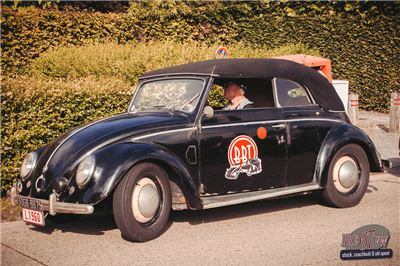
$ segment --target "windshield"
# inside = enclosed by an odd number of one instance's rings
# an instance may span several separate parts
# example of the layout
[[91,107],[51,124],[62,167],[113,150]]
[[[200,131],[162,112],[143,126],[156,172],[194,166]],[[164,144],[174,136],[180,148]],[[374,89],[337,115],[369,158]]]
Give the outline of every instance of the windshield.
[[204,84],[204,80],[196,79],[170,79],[168,80],[162,80],[144,83],[139,89],[135,96],[131,110],[132,111],[137,111],[165,109],[175,111],[175,110],[189,113],[194,110],[199,100]]

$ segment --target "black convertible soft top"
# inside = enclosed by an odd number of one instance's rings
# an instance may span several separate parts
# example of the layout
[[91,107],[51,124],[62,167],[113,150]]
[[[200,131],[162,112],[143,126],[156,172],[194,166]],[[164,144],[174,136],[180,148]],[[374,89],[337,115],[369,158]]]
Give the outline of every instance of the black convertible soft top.
[[304,65],[287,60],[281,59],[217,59],[186,64],[160,69],[148,72],[141,76],[141,79],[144,79],[156,76],[167,76],[188,74],[197,75],[205,75],[229,79],[248,78],[277,78],[288,79],[304,85],[309,89],[314,98],[324,109],[334,111],[344,111],[344,107],[342,102],[331,83],[323,76],[313,69]]

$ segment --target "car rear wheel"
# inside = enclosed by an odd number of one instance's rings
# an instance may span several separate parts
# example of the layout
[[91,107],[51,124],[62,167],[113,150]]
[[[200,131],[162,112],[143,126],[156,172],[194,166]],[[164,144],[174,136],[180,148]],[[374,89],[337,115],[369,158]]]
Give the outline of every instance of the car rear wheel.
[[356,206],[361,200],[365,193],[369,182],[369,161],[363,149],[358,145],[352,143],[341,148],[334,156],[330,164],[327,183],[322,195],[323,197],[330,205],[341,208]]
[[117,187],[114,193],[113,200],[113,206],[114,218],[119,229],[122,235],[125,240],[142,242],[151,240],[162,234],[166,228],[171,208],[171,195],[168,177],[165,171],[158,165],[151,163],[142,163],[135,166],[130,170]]

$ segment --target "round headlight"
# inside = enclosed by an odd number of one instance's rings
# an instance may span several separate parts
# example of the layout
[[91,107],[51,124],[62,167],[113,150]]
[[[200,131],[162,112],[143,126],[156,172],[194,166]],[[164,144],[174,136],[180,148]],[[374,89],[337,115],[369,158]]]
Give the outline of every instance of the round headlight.
[[20,171],[20,175],[22,179],[24,179],[29,176],[35,167],[36,165],[37,160],[37,156],[36,153],[32,152],[33,153],[29,153],[24,159],[21,166]]
[[76,182],[79,188],[82,189],[90,180],[94,172],[95,168],[95,161],[94,156],[90,155],[86,157],[80,162],[80,163],[77,170],[76,177]]

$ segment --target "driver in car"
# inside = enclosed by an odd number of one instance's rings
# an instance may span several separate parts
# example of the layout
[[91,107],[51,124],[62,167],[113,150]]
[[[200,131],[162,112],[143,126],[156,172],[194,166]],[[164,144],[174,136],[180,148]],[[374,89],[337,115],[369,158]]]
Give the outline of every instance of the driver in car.
[[249,100],[245,97],[245,88],[243,85],[239,85],[233,82],[228,82],[224,84],[224,98],[228,100],[230,102],[221,110],[234,110],[241,109],[254,108],[254,103]]

